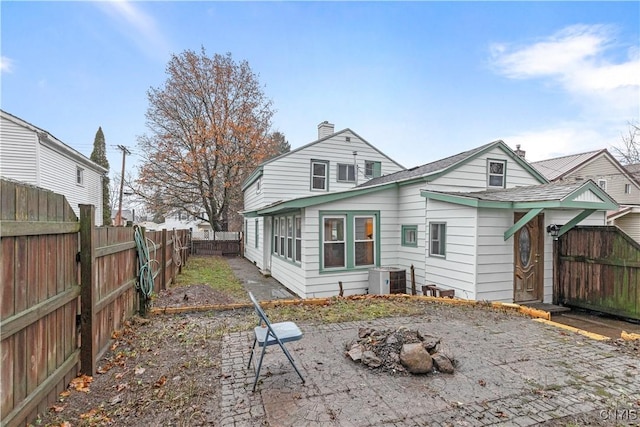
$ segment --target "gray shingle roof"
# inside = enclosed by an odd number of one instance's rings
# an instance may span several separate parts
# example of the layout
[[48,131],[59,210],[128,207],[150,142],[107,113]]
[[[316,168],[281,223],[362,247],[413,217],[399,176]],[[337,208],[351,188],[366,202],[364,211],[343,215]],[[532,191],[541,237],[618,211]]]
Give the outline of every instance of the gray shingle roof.
[[433,193],[438,193],[470,198],[486,201],[494,201],[529,202],[552,201],[562,200],[584,185],[586,181],[569,182],[559,181],[546,184],[518,187],[506,189],[495,189],[476,192],[445,192],[433,191]]
[[473,156],[475,154],[482,151],[492,145],[499,143],[500,141],[495,141],[488,144],[442,159],[429,163],[409,169],[371,179],[357,187],[364,187],[386,183],[403,181],[418,177],[425,176],[442,171]]

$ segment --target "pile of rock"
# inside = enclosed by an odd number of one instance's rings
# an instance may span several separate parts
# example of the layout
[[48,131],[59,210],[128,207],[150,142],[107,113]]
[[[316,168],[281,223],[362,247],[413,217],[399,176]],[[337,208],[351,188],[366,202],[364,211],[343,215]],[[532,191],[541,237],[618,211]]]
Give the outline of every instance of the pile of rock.
[[347,357],[356,363],[360,363],[370,368],[396,374],[426,374],[434,371],[451,374],[455,371],[453,361],[439,350],[441,339],[421,333],[416,330],[412,330],[402,327],[395,330],[378,330],[371,328],[360,328],[358,332],[358,339],[347,343],[345,347]]

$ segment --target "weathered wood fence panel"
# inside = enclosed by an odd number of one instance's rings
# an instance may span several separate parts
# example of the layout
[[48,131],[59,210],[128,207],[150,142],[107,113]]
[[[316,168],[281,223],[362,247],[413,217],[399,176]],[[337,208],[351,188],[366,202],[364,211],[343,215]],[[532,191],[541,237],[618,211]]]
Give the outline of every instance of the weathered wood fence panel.
[[242,239],[237,240],[191,240],[191,253],[194,255],[211,255],[234,256],[242,255]]
[[[134,238],[135,228],[94,227],[94,206],[82,205],[80,222],[63,196],[24,184],[2,179],[0,183],[1,210],[0,215],[0,294],[2,301],[0,308],[0,402],[1,426],[25,425],[46,409],[79,373],[95,374],[98,361],[111,345],[113,332],[122,328],[123,322],[138,311],[141,299],[136,289],[138,266],[137,246]],[[188,253],[178,240],[188,238],[189,230],[176,230],[164,245],[164,252],[158,254],[158,276],[164,281],[155,283],[154,292],[167,286],[186,262]]]
[[79,223],[70,206],[62,195],[2,179],[0,191],[2,202],[0,231],[2,268],[1,283],[2,294],[0,335],[1,378],[0,407],[3,426],[24,425],[47,407],[79,372],[79,343],[76,325],[80,288],[78,282],[78,270],[75,258],[78,248]]
[[183,229],[179,230],[169,230],[151,231],[144,233],[149,245],[150,258],[154,260],[153,271],[160,270],[154,281],[156,292],[165,289],[175,281],[177,275],[181,273],[183,267],[188,260],[190,235],[189,230]]
[[640,245],[619,229],[612,226],[600,227],[576,227],[561,237],[557,243],[557,252],[556,294],[558,302],[568,305],[640,320]]

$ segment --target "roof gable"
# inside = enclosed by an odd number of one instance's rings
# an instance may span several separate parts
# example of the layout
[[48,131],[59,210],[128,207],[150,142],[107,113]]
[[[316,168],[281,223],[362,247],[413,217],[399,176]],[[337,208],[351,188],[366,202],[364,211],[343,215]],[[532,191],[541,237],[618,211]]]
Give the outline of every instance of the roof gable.
[[520,209],[529,209],[534,207],[609,210],[617,209],[618,205],[609,195],[591,180],[571,182],[559,181],[533,186],[527,186],[498,190],[490,190],[475,192],[445,192],[424,190],[420,192],[423,197],[464,205],[476,207]]
[[405,169],[402,165],[397,162],[381,151],[358,134],[349,128],[346,128],[311,142],[288,152],[267,160],[263,162],[257,167],[252,172],[249,176],[243,183],[241,187],[243,191],[256,181],[263,174],[264,166],[281,159],[304,150],[308,148],[321,143],[335,137],[343,133],[349,132],[363,143],[399,167]]
[[541,183],[549,182],[542,174],[523,159],[517,155],[501,140],[497,140],[488,144],[451,156],[426,164],[402,171],[372,179],[360,185],[359,187],[364,187],[382,184],[392,182],[402,182],[418,180],[431,181],[452,171],[495,148],[499,148],[513,160],[526,170]]

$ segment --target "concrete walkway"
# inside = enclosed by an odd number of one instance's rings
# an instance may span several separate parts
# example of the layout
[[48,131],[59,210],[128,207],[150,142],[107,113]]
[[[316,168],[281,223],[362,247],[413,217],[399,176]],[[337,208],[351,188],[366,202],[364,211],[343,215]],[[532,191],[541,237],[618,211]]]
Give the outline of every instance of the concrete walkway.
[[247,290],[253,293],[256,298],[260,301],[265,301],[279,299],[293,299],[298,297],[272,277],[264,276],[256,266],[245,258],[241,257],[230,257],[225,258],[237,279],[241,281]]

